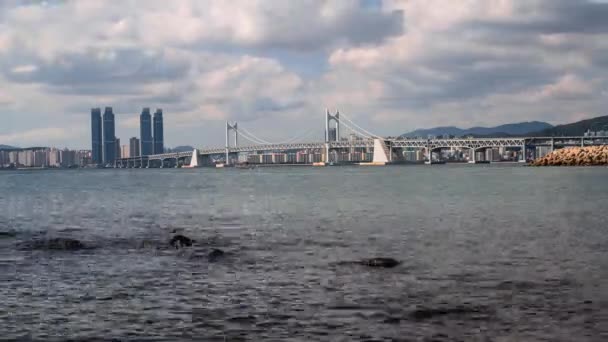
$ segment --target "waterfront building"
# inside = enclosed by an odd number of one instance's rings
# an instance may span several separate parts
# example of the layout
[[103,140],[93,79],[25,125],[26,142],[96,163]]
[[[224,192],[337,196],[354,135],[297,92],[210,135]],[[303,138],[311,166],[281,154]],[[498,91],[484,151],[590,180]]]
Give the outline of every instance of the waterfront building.
[[551,153],[552,149],[550,146],[536,146],[535,150],[536,158],[540,158],[544,157],[550,153]]
[[130,137],[129,150],[129,157],[139,157],[140,155],[140,141],[138,138],[134,137],[132,137],[131,139]]
[[130,145],[122,145],[121,148],[121,158],[129,158],[130,156]]
[[20,166],[28,167],[32,167],[34,164],[34,151],[30,150],[23,150],[18,152],[18,159],[17,164]]
[[499,161],[500,159],[500,157],[498,151],[494,149],[490,148],[489,147],[486,151],[485,160],[488,161]]
[[47,157],[48,155],[46,150],[38,150],[33,152],[33,159],[32,166],[37,167],[44,167],[48,166],[48,162]]
[[140,152],[141,156],[145,156],[153,154],[153,148],[152,125],[152,121],[149,108],[143,108],[142,112],[140,116],[140,133],[141,147]]
[[95,164],[101,164],[103,161],[103,156],[102,133],[102,123],[101,112],[100,108],[92,108],[91,111],[91,127],[92,149],[92,162]]
[[18,164],[19,156],[19,152],[17,151],[12,151],[10,152],[9,153],[9,163],[11,164],[16,165]]
[[55,148],[51,148],[48,153],[49,153],[48,159],[49,161],[49,167],[60,167],[61,165],[61,154],[59,150]]
[[289,153],[286,155],[287,159],[287,163],[291,164],[295,164],[297,162],[296,158],[296,154],[294,153]]
[[286,157],[287,156],[283,153],[276,153],[274,154],[273,155],[272,162],[276,164],[281,164],[285,163]]
[[70,150],[66,149],[62,150],[61,153],[61,167],[68,168],[66,167],[71,167],[79,164],[78,159],[77,161],[76,151]]
[[154,154],[160,154],[164,153],[164,145],[163,122],[163,114],[162,109],[157,109],[154,114],[153,121],[153,135],[154,149],[153,147]]
[[335,128],[329,128],[328,135],[328,139],[330,142],[337,141],[337,129]]
[[115,155],[117,159],[120,158],[122,158],[122,150],[120,140],[119,138],[116,138],[115,143],[116,151]]
[[87,150],[77,150],[79,151],[75,151],[76,160],[78,164],[78,166],[83,167],[90,164],[91,158],[91,151]]
[[258,154],[251,154],[247,156],[247,161],[252,164],[260,164],[262,161],[262,155]]
[[111,164],[116,158],[116,148],[115,125],[115,117],[113,111],[111,107],[106,107],[104,111],[103,118],[103,164]]

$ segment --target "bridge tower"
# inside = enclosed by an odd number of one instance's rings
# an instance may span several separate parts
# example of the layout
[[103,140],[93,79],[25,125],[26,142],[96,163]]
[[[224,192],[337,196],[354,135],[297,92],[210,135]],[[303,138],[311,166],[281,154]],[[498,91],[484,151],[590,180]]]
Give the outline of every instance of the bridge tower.
[[229,163],[229,159],[230,139],[229,141],[230,135],[230,131],[234,131],[234,147],[238,147],[238,124],[239,123],[235,122],[231,125],[227,120],[226,125],[226,136],[225,157],[225,164],[228,165]]
[[[340,120],[339,111],[332,115],[327,108],[326,110],[325,117],[325,162],[329,164],[329,143],[332,141],[340,141]],[[330,121],[334,121],[336,126],[334,131],[330,130]],[[335,132],[335,134],[330,134],[330,132]]]
[[[325,142],[327,143],[331,141],[339,141],[340,137],[340,120],[339,111],[336,111],[336,114],[331,114],[328,109],[326,109],[325,122]],[[336,125],[335,129],[336,131],[335,138],[334,136],[330,136],[330,123],[333,119]]]

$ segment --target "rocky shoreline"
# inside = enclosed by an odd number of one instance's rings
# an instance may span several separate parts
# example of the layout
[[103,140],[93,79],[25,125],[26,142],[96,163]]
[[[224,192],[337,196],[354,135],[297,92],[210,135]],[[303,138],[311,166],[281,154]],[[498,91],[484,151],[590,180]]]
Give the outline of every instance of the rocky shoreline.
[[539,158],[530,163],[531,166],[587,166],[608,165],[608,146],[590,146],[588,147],[575,147],[556,150],[549,154],[541,158]]

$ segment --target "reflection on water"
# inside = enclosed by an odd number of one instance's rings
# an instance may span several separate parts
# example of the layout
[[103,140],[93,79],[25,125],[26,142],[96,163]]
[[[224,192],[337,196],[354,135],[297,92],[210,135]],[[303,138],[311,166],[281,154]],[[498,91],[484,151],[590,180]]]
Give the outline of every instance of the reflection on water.
[[[608,339],[608,234],[605,215],[608,204],[608,168],[561,168],[543,169],[514,166],[453,166],[447,165],[373,168],[293,168],[242,170],[94,170],[10,172],[0,173],[0,329],[4,338],[50,340],[109,338],[154,338],[176,340],[234,341],[249,340],[318,341],[504,340],[599,341]],[[403,263],[394,268],[376,268],[335,262],[382,256],[394,257]],[[86,248],[47,248],[38,242],[66,238],[78,239]],[[196,239],[194,247],[176,250],[167,244],[175,232]],[[207,254],[217,247],[226,253],[211,263]]]

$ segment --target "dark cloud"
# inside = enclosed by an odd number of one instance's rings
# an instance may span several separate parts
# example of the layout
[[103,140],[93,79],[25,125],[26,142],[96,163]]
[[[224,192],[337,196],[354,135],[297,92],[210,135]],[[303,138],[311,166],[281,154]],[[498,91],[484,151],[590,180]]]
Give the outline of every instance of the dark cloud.
[[512,35],[517,34],[529,35],[542,34],[585,33],[585,34],[608,33],[608,3],[601,2],[566,0],[552,0],[539,2],[537,6],[523,6],[517,16],[508,20],[490,20],[481,18],[467,22],[463,26],[472,30],[483,31],[491,31],[499,39],[514,39]]
[[266,48],[305,51],[317,50],[339,45],[351,45],[380,44],[387,38],[401,35],[403,31],[404,15],[402,11],[394,11],[389,13],[383,12],[375,8],[350,8],[347,13],[343,13],[330,21],[324,20],[319,12],[314,15],[301,15],[297,13],[290,15],[278,15],[268,14],[269,23],[266,36],[261,39],[245,42],[244,46],[252,48]]

